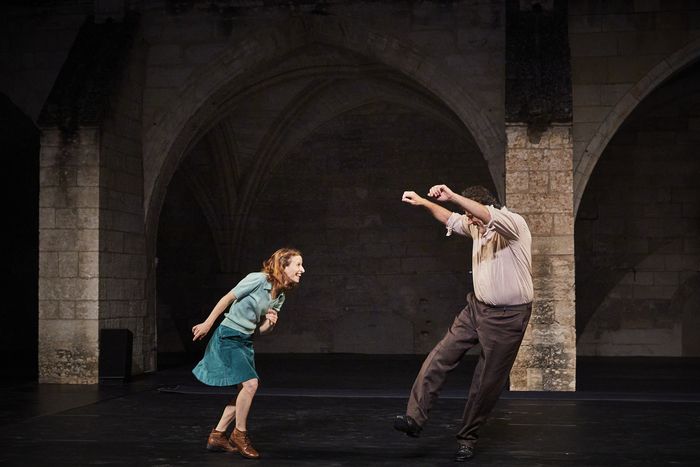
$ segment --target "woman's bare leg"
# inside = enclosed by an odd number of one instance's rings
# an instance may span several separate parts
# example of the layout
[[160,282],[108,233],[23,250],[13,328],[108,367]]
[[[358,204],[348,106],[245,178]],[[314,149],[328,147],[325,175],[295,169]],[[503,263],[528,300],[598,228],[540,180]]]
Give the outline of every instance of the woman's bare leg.
[[236,399],[235,406],[235,428],[240,431],[244,432],[247,431],[247,418],[253,399],[258,387],[258,379],[256,378],[241,383],[239,393]]
[[235,399],[232,399],[226,407],[225,407],[221,417],[216,427],[217,431],[225,432],[228,428],[231,423],[234,419],[236,415]]

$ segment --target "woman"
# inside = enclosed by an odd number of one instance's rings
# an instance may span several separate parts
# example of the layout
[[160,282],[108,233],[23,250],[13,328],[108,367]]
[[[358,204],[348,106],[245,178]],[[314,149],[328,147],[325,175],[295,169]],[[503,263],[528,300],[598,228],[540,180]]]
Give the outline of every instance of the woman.
[[[204,357],[193,370],[193,374],[203,383],[214,386],[238,385],[239,391],[237,397],[226,406],[217,425],[210,433],[206,448],[212,451],[238,452],[245,457],[254,459],[260,456],[253,447],[247,433],[246,421],[258,384],[258,376],[255,369],[252,335],[258,325],[260,334],[267,334],[273,329],[278,319],[278,314],[285,299],[285,292],[297,286],[304,271],[301,254],[297,249],[283,248],[278,250],[264,262],[262,271],[249,274],[228,293],[220,299],[204,322],[192,327],[194,342],[206,336],[220,315],[228,308],[223,320],[214,332],[207,346]],[[230,437],[226,438],[226,430],[235,418],[235,427]]]

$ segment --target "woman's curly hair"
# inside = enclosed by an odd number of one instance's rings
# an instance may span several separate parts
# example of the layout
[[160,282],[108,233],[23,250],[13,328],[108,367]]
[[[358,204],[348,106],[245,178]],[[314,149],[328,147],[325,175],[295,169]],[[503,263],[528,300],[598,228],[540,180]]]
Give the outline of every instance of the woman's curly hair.
[[284,269],[290,264],[291,260],[294,256],[302,256],[299,250],[291,248],[281,248],[276,251],[266,260],[262,263],[262,270],[267,276],[268,280],[272,283],[275,297],[279,293],[290,289],[298,285],[294,282],[289,283],[285,280]]

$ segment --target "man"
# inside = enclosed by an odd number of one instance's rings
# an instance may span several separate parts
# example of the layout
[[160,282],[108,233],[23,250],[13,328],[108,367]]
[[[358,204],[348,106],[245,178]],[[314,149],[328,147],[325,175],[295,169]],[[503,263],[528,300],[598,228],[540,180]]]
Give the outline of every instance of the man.
[[455,461],[464,461],[473,457],[479,429],[495,405],[506,382],[516,356],[529,320],[533,295],[531,268],[531,235],[525,220],[519,215],[499,206],[495,198],[486,188],[479,186],[467,188],[461,197],[445,185],[435,185],[427,194],[438,201],[450,201],[461,207],[465,214],[457,214],[410,191],[403,192],[402,201],[412,205],[425,207],[437,220],[446,225],[448,236],[454,233],[471,237],[473,241],[472,254],[472,268],[474,292],[468,294],[466,306],[457,316],[444,337],[429,354],[416,378],[408,401],[406,415],[396,416],[394,428],[413,437],[418,436],[449,372],[456,368],[464,354],[477,343],[481,343],[482,349],[474,374],[460,429],[457,435],[458,445]]

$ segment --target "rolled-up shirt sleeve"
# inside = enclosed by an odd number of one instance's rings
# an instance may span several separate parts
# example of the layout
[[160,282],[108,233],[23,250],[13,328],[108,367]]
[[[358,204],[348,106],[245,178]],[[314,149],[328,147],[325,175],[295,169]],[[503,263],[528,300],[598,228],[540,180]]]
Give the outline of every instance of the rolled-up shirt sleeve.
[[519,238],[520,234],[519,224],[524,224],[524,220],[519,215],[509,211],[505,208],[500,210],[495,208],[492,206],[486,206],[491,216],[491,220],[486,226],[487,229],[492,229],[504,237],[509,240],[515,240]]
[[455,233],[459,235],[471,237],[471,235],[467,227],[466,219],[466,215],[462,214],[454,213],[453,212],[446,222],[446,230],[447,228],[446,236],[449,236]]

